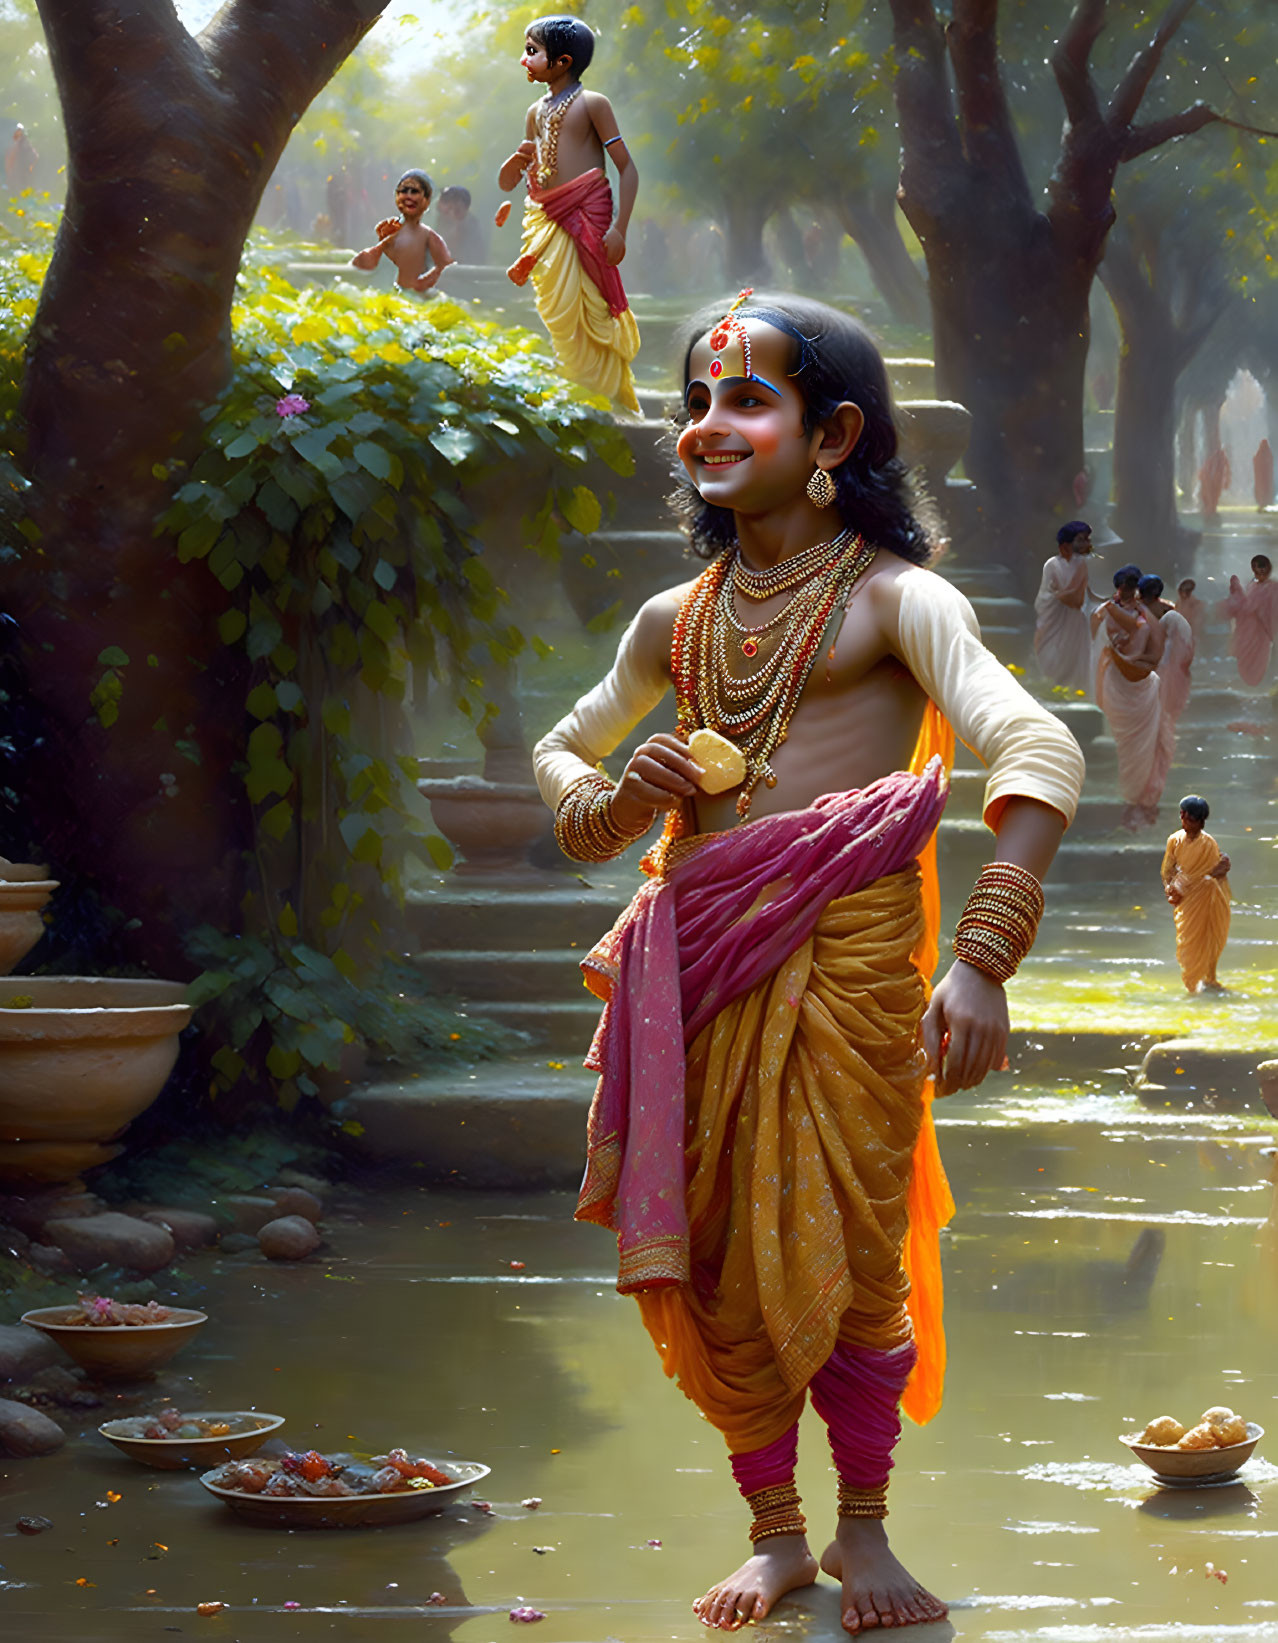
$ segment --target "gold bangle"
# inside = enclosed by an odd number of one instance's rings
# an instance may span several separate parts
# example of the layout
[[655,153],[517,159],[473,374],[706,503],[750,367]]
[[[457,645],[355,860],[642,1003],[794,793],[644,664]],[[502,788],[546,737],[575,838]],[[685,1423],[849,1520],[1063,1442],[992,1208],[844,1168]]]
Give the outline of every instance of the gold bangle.
[[603,773],[592,773],[573,784],[560,800],[554,824],[555,837],[562,851],[573,859],[590,862],[602,862],[614,859],[651,828],[652,818],[636,830],[626,830],[618,827],[612,815],[611,800],[617,786]]
[[957,925],[952,947],[956,956],[1002,984],[1009,980],[1032,947],[1044,905],[1042,886],[1032,873],[1010,862],[995,862],[983,867]]

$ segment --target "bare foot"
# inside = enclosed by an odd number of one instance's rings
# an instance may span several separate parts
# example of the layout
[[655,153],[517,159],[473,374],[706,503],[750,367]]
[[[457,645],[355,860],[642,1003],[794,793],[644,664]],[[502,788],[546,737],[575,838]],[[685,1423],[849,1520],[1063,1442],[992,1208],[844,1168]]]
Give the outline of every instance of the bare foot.
[[927,1591],[906,1570],[891,1551],[882,1519],[842,1518],[835,1538],[821,1558],[820,1569],[842,1581],[842,1627],[853,1636],[878,1627],[888,1628],[943,1620],[948,1612],[946,1605]]
[[730,1576],[714,1585],[691,1606],[703,1625],[733,1632],[750,1620],[761,1620],[767,1616],[778,1599],[788,1592],[815,1582],[819,1567],[803,1535],[776,1535],[759,1542],[757,1551]]

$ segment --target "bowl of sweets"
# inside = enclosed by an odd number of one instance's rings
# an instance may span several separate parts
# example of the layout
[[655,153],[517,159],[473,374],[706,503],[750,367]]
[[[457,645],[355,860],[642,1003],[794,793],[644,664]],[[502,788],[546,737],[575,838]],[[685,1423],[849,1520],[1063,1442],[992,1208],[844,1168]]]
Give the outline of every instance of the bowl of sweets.
[[200,1483],[215,1497],[248,1521],[288,1528],[340,1528],[396,1525],[420,1519],[447,1508],[490,1473],[490,1468],[478,1463],[448,1460],[435,1462],[410,1458],[404,1449],[364,1459],[345,1454],[327,1457],[315,1451],[231,1462],[201,1475]]
[[1120,1440],[1161,1479],[1180,1484],[1216,1482],[1235,1474],[1252,1455],[1265,1430],[1255,1422],[1247,1422],[1226,1406],[1215,1406],[1205,1411],[1196,1424],[1186,1429],[1174,1416],[1161,1416],[1150,1422],[1142,1432]]
[[157,1414],[116,1418],[101,1424],[98,1432],[129,1458],[160,1469],[204,1468],[250,1456],[284,1425],[284,1417],[255,1411],[210,1411],[188,1412],[166,1409]]
[[207,1321],[207,1314],[191,1309],[163,1306],[153,1301],[127,1304],[105,1296],[85,1295],[75,1305],[41,1308],[23,1314],[21,1322],[48,1335],[86,1372],[100,1379],[128,1379],[148,1376],[170,1360]]

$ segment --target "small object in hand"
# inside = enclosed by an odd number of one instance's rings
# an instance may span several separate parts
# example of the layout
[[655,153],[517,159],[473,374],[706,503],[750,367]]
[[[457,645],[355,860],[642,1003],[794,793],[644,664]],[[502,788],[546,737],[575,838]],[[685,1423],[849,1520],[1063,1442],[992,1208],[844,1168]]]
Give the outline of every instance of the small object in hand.
[[494,220],[496,227],[501,228],[506,222],[510,215],[512,207],[512,203],[509,199],[500,204],[496,212]]
[[746,759],[737,745],[715,731],[703,728],[693,732],[688,741],[688,755],[702,766],[704,773],[699,779],[698,784],[707,794],[719,794],[742,784],[746,775]]

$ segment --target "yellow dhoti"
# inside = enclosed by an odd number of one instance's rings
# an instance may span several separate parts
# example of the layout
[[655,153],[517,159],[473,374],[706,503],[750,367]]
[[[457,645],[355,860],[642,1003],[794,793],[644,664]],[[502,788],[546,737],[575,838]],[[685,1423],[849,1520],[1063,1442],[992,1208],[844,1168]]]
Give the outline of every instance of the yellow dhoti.
[[571,379],[637,413],[639,409],[631,367],[641,342],[634,316],[626,303],[617,271],[602,260],[602,236],[611,217],[611,194],[601,172],[595,171],[551,191],[531,191],[525,204],[520,256],[508,273],[520,285],[532,274],[537,310],[548,332],[562,371]]
[[920,873],[914,866],[828,904],[812,936],[769,977],[724,1009],[699,1033],[688,1054],[686,1086],[687,1193],[692,1282],[638,1293],[640,1311],[670,1373],[738,1453],[771,1443],[798,1419],[807,1386],[837,1341],[887,1352],[910,1339],[909,1283],[902,1265],[914,1156],[923,1117],[924,1070],[917,1029],[926,1001],[926,985],[912,958],[922,929]]

